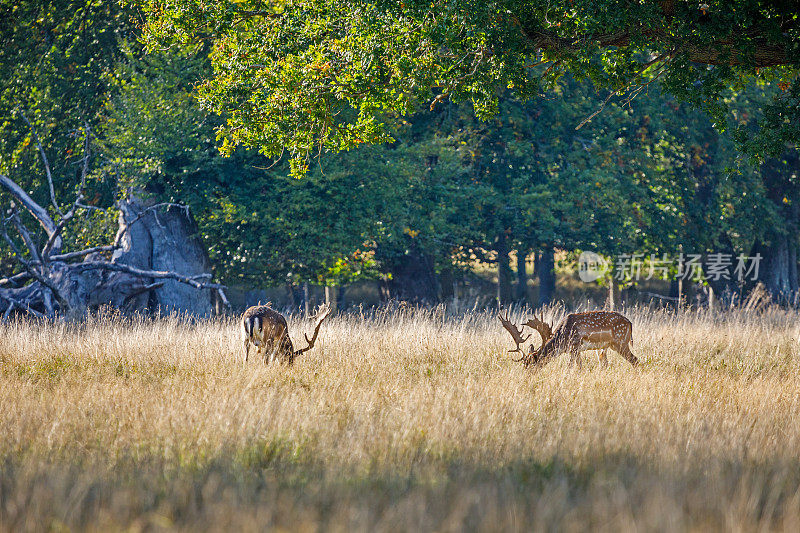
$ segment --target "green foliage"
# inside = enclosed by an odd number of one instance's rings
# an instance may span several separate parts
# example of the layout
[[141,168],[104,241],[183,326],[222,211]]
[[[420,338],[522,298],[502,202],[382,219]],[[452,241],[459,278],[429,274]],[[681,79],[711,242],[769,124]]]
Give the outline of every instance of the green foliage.
[[1,126],[0,170],[14,174],[36,186],[41,186],[42,166],[32,145],[31,130],[20,117],[23,112],[35,126],[51,159],[57,186],[73,187],[76,168],[72,163],[81,153],[82,138],[73,134],[87,123],[92,123],[102,102],[105,86],[103,75],[114,61],[117,39],[128,31],[127,18],[129,13],[120,9],[115,3],[92,0],[54,0],[45,2],[39,1],[3,2],[0,34],[3,40],[0,49],[0,114],[3,119]]
[[[130,32],[130,10],[122,9],[117,3],[97,0],[3,0],[0,4],[0,171],[16,181],[39,203],[54,214],[42,160],[36,146],[33,130],[23,119],[30,121],[47,154],[52,171],[56,198],[62,207],[73,201],[80,174],[85,131],[87,126],[96,134],[96,120],[107,88],[104,76],[116,61],[118,40]],[[65,250],[107,237],[112,230],[111,217],[100,213],[88,213],[77,218],[66,233]],[[108,175],[94,174],[89,179],[86,201],[96,207],[110,206],[114,199],[115,183]],[[25,220],[32,231],[37,229],[37,223]],[[9,252],[3,244],[2,254]],[[92,162],[98,160],[95,152]]]
[[[304,180],[290,178],[287,165],[240,149],[224,159],[215,149],[213,131],[220,119],[202,110],[192,98],[194,83],[209,72],[204,49],[139,57],[125,45],[125,59],[115,69],[104,132],[106,157],[124,183],[144,188],[162,199],[188,203],[194,212],[218,274],[229,283],[295,283],[307,280],[334,286],[390,273],[394,265],[412,250],[433,258],[435,269],[469,268],[475,260],[488,261],[500,234],[510,237],[509,246],[526,251],[547,247],[596,250],[609,254],[642,250],[675,252],[680,244],[691,250],[711,250],[730,239],[740,249],[751,247],[753,238],[783,223],[764,191],[760,173],[740,162],[731,140],[716,133],[706,115],[659,92],[657,84],[625,108],[613,102],[578,131],[573,126],[604,103],[591,86],[564,75],[553,87],[554,98],[523,102],[510,90],[499,96],[497,112],[485,121],[476,120],[474,104],[442,102],[433,109],[411,114],[389,131],[395,142],[311,158]],[[753,107],[739,96],[737,113]]]
[[193,84],[207,71],[208,63],[203,49],[138,57],[130,46],[122,46],[126,56],[115,68],[110,85],[114,89],[105,109],[104,147],[108,171],[118,173],[121,183],[156,195],[162,200],[179,201],[191,206],[218,274],[224,280],[235,283],[279,283],[312,280],[334,285],[374,275],[375,266],[365,246],[375,232],[371,230],[382,193],[379,173],[390,171],[386,165],[377,165],[371,181],[348,170],[346,160],[326,162],[326,168],[315,167],[302,182],[288,177],[285,163],[268,170],[271,161],[240,149],[224,159],[214,146],[214,127],[220,122],[216,117],[202,110],[192,96]]
[[385,121],[395,122],[425,101],[433,107],[445,97],[457,102],[472,101],[476,115],[485,119],[497,110],[499,93],[511,87],[517,98],[528,100],[568,71],[577,79],[588,79],[614,96],[631,99],[659,77],[665,90],[707,111],[721,130],[726,126],[724,94],[729,87],[743,87],[755,80],[778,80],[790,88],[785,96],[776,96],[763,120],[759,143],[745,143],[756,156],[779,153],[786,142],[797,143],[797,113],[797,69],[800,64],[800,25],[797,12],[782,3],[741,1],[696,4],[683,2],[620,3],[616,0],[560,0],[544,3],[521,0],[476,1],[472,0],[381,1],[307,0],[297,1],[229,0],[213,3],[199,0],[141,0],[147,19],[143,37],[151,50],[169,44],[183,45],[202,39],[211,41],[214,72],[198,89],[202,103],[227,119],[219,132],[224,152],[239,144],[254,147],[271,158],[287,152],[292,156],[292,175],[304,174],[309,156],[319,150],[343,151],[365,143],[382,143],[392,138]]
[[[208,61],[195,50],[143,56],[126,41],[119,46],[123,55],[106,77],[110,95],[104,106],[104,138],[103,149],[108,157],[106,163],[108,170],[117,174],[122,185],[143,186],[152,175],[163,173],[170,161],[182,160],[187,164],[181,168],[183,174],[206,165],[213,159],[213,133],[210,128],[217,120],[200,109],[192,94],[193,84],[209,72]],[[181,180],[180,175],[172,179]]]
[[[219,278],[230,284],[279,284],[306,281],[338,286],[363,278],[387,277],[410,254],[425,255],[435,270],[470,268],[478,261],[492,261],[499,242],[523,252],[545,248],[592,249],[606,254],[730,248],[748,251],[755,241],[796,234],[796,206],[800,200],[794,150],[798,128],[794,19],[765,5],[711,4],[703,14],[695,5],[678,4],[663,37],[663,8],[649,2],[620,9],[614,2],[416,2],[354,2],[311,0],[287,2],[173,0],[143,3],[149,16],[143,37],[153,52],[146,56],[130,32],[130,9],[111,2],[52,0],[3,4],[3,47],[0,51],[0,167],[52,211],[41,162],[22,112],[34,125],[52,162],[57,196],[68,202],[76,186],[84,127],[94,132],[92,169],[87,203],[108,207],[130,187],[191,207]],[[107,242],[116,212],[91,210],[65,232],[66,249]],[[733,19],[741,26],[764,29],[761,37],[745,32],[718,49]],[[609,28],[628,28],[628,36],[612,45],[605,41]],[[789,59],[757,70],[765,50]],[[778,40],[767,30],[775,23],[785,25]],[[7,249],[0,263],[8,267]]]

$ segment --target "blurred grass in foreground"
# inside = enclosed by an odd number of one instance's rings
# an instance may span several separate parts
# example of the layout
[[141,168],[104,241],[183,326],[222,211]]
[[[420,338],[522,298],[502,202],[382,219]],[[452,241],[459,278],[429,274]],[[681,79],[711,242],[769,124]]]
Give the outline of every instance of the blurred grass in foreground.
[[[403,310],[335,318],[323,326],[316,348],[290,366],[242,365],[238,322],[216,321],[187,324],[175,319],[137,320],[103,317],[78,325],[15,322],[0,328],[0,528],[8,530],[79,529],[261,529],[266,528],[364,530],[693,529],[800,530],[800,316],[794,312],[730,313],[716,316],[636,311],[626,313],[634,323],[634,353],[646,363],[636,370],[612,352],[609,369],[598,368],[594,352],[586,352],[583,372],[567,367],[565,356],[540,371],[526,371],[509,359],[510,339],[491,314],[446,318],[436,311]],[[305,321],[291,320],[290,330],[296,340],[310,327]],[[557,320],[562,311],[553,308],[546,316]]]

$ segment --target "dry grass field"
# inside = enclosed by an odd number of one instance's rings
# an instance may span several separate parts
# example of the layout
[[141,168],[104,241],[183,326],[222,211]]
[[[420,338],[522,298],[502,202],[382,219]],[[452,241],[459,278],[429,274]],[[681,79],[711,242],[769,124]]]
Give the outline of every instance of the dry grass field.
[[[291,366],[241,365],[238,326],[232,321],[212,321],[189,325],[173,319],[128,321],[106,316],[78,325],[19,322],[0,326],[0,530],[263,530],[585,530],[800,530],[800,315],[775,309],[761,313],[675,314],[633,310],[626,313],[634,323],[634,351],[645,363],[636,369],[612,352],[610,368],[599,368],[594,352],[586,352],[583,371],[567,366],[566,355],[541,370],[526,371],[505,352],[513,343],[494,317],[483,313],[445,319],[433,311],[399,311],[333,318],[323,326],[317,346]],[[291,320],[293,337],[301,338],[309,323]]]

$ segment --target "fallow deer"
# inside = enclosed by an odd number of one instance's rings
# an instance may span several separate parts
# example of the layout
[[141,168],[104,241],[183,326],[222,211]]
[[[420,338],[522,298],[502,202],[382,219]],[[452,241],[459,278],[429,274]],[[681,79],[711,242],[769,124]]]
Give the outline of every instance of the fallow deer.
[[313,348],[323,321],[331,314],[331,308],[326,304],[320,307],[314,317],[315,324],[312,338],[310,340],[306,334],[305,339],[308,345],[304,348],[295,351],[289,335],[287,321],[282,315],[267,305],[252,306],[243,313],[242,321],[244,344],[244,362],[247,364],[251,342],[257,347],[256,355],[260,356],[263,349],[266,364],[279,359],[291,365],[296,357]]
[[[606,349],[610,348],[619,353],[635,367],[640,363],[631,351],[629,346],[632,342],[632,323],[620,313],[604,311],[593,311],[568,314],[553,330],[542,319],[532,318],[522,325],[537,330],[542,338],[542,343],[538,351],[531,345],[528,353],[519,359],[526,367],[531,364],[544,365],[552,358],[566,351],[570,352],[570,360],[580,368],[581,364],[580,352],[587,350],[602,350],[599,358],[602,365],[607,365]],[[521,346],[530,336],[523,336],[522,330],[512,323],[507,313],[506,317],[498,316],[503,326],[511,335],[517,346],[512,352],[522,352]]]

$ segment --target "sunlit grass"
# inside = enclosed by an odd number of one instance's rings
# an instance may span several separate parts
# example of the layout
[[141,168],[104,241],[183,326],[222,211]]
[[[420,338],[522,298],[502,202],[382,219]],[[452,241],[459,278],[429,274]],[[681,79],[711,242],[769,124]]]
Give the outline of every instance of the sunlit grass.
[[[541,370],[526,371],[505,353],[512,343],[492,314],[449,317],[442,311],[401,310],[332,319],[324,325],[316,346],[290,367],[252,362],[243,367],[238,327],[232,320],[189,324],[171,318],[157,321],[98,318],[81,325],[16,322],[0,329],[0,527],[5,529],[92,528],[218,528],[461,529],[599,528],[604,529],[797,529],[800,525],[800,316],[778,310],[718,315],[632,311],[635,354],[645,363],[637,370],[611,352],[609,369],[600,368],[593,352],[586,352],[583,371],[568,367],[565,356]],[[310,324],[292,319],[290,329],[298,342]],[[556,309],[546,315],[555,320],[562,312]]]

